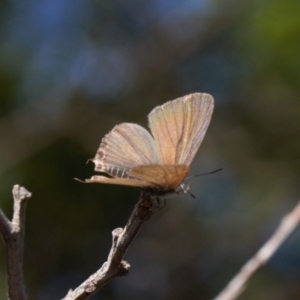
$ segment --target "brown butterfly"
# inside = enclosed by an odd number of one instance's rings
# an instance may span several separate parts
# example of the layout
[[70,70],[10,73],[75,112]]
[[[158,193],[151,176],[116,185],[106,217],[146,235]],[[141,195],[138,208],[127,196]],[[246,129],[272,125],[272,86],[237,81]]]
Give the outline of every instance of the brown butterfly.
[[212,95],[203,93],[194,93],[168,102],[153,109],[148,116],[150,130],[152,135],[144,128],[139,125],[131,123],[123,123],[116,126],[102,139],[100,146],[93,161],[95,164],[95,170],[106,173],[113,177],[95,176],[86,180],[87,183],[97,183],[114,184],[132,186],[147,190],[156,195],[161,195],[175,192],[178,193],[184,193],[188,192],[189,187],[182,183],[188,174],[190,165],[203,139],[211,119],[214,103]]

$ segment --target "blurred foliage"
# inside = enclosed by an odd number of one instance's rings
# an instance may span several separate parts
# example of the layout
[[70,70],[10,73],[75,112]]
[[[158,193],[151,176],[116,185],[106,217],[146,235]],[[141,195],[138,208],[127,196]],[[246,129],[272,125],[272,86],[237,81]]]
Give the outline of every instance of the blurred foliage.
[[[114,125],[123,122],[135,122],[147,127],[147,115],[153,107],[171,99],[196,91],[210,93],[215,97],[216,107],[212,122],[199,152],[193,163],[191,173],[198,174],[224,166],[224,172],[191,180],[192,192],[198,196],[196,202],[187,196],[168,199],[166,208],[160,211],[144,226],[127,253],[126,258],[132,266],[129,276],[110,283],[91,299],[213,299],[245,262],[270,236],[284,214],[291,210],[299,196],[300,154],[300,37],[299,1],[217,1],[201,0],[101,1],[57,0],[47,1],[27,0],[21,1],[1,1],[0,9],[0,207],[10,216],[12,209],[11,189],[14,184],[23,185],[34,194],[28,205],[26,227],[25,275],[31,299],[59,299],[99,268],[106,259],[111,243],[111,231],[117,227],[124,226],[139,196],[138,190],[122,187],[84,185],[74,181],[74,177],[85,179],[94,174],[92,163],[85,165],[86,160],[94,156],[101,139]],[[240,299],[260,299],[271,300],[299,299],[300,259],[300,239],[298,229],[274,257],[253,279]],[[0,298],[5,299],[5,263],[1,258],[1,281]],[[0,247],[0,257],[4,257],[4,249]]]

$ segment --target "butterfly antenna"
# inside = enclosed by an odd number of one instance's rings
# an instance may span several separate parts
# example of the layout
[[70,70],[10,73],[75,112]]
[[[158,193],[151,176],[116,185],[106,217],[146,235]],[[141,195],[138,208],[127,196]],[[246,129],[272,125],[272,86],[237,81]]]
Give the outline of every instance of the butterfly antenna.
[[187,191],[190,196],[194,199],[196,199],[196,196],[189,191]]
[[213,171],[206,173],[199,174],[187,177],[186,179],[197,177],[200,177],[201,176],[213,174],[219,172],[223,170],[223,168],[218,168],[220,169],[217,169]]

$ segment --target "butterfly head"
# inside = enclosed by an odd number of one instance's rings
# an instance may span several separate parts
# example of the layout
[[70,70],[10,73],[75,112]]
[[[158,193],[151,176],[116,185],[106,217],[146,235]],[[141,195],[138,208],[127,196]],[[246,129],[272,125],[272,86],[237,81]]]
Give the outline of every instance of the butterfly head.
[[195,199],[196,197],[190,192],[190,188],[189,184],[183,183],[182,182],[176,190],[175,193],[178,195],[182,195],[188,193],[191,197]]
[[[186,194],[191,194],[190,192],[190,188],[189,184],[183,183],[182,183],[175,189],[166,189],[163,187],[148,187],[141,190],[143,190],[147,191],[154,196],[171,196],[175,194],[179,196]],[[192,196],[194,197],[193,194]]]
[[189,184],[181,183],[175,191],[175,192],[177,195],[181,195],[185,194],[189,192],[190,188]]

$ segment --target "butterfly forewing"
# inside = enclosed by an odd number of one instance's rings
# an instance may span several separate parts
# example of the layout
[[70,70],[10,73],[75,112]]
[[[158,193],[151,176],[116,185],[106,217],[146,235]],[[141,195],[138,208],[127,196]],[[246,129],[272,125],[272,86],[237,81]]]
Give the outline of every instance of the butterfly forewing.
[[128,177],[128,171],[135,166],[159,163],[159,160],[154,140],[148,131],[139,125],[130,123],[123,123],[116,126],[103,138],[93,162],[95,163],[95,170],[98,171],[105,172],[115,177],[120,177],[124,178]]
[[184,100],[186,111],[186,124],[182,140],[178,144],[182,144],[181,151],[177,153],[177,163],[190,165],[203,140],[211,119],[212,114],[214,105],[213,98],[211,95],[197,93],[199,94],[193,94],[185,98]]
[[188,174],[189,170],[189,167],[185,165],[142,165],[133,168],[128,174],[133,177],[140,179],[145,182],[147,182],[151,185],[158,187],[159,189],[163,189],[167,191],[175,191],[176,189],[185,178]]
[[165,103],[164,105],[156,107],[149,115],[149,126],[154,137],[160,159],[162,164],[183,164],[190,165],[203,139],[211,118],[213,107],[213,97],[207,94],[196,93]]
[[149,122],[149,126],[154,137],[156,145],[162,164],[175,164],[176,157],[176,153],[178,142],[181,138],[184,127],[185,116],[184,115],[184,105],[182,101],[170,101],[163,105],[158,107],[154,108],[148,116]]

